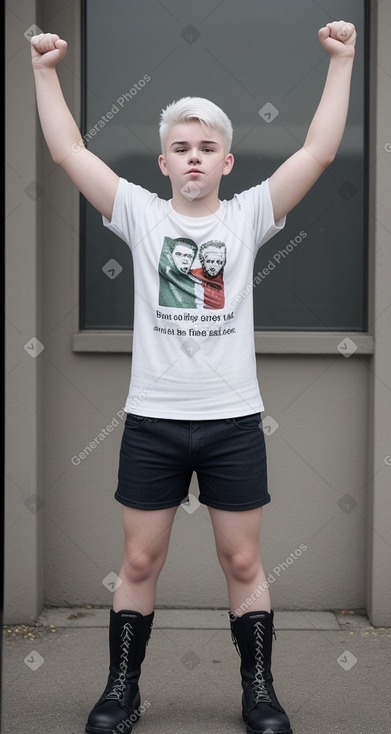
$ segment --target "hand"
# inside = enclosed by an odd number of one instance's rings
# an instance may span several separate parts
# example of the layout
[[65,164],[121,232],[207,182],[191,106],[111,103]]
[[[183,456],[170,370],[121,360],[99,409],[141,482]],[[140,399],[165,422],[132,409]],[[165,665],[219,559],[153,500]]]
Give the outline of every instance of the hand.
[[47,33],[32,37],[31,41],[32,63],[34,69],[55,68],[61,60],[65,57],[67,49],[67,42],[55,34]]
[[351,23],[342,20],[329,23],[324,27],[319,30],[318,34],[319,42],[331,57],[354,57],[355,52],[356,32],[355,26]]

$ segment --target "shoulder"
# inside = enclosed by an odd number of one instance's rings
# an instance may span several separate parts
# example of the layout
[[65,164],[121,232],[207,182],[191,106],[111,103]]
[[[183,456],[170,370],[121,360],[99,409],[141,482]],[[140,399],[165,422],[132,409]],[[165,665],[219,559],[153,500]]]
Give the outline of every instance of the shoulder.
[[117,190],[116,198],[126,204],[133,203],[133,204],[144,205],[148,203],[155,203],[168,204],[166,200],[159,198],[158,195],[139,185],[131,182],[122,177],[120,177]]
[[227,203],[228,206],[242,208],[247,208],[257,206],[261,203],[270,199],[269,180],[268,178],[259,184],[249,188],[239,193],[235,193],[231,199]]
[[275,222],[273,205],[269,184],[269,179],[265,179],[259,184],[234,195],[232,199],[226,203],[233,217],[234,221],[238,222],[240,218],[249,225],[252,229],[255,244],[258,247],[280,231],[285,225],[285,217],[278,222]]
[[158,223],[167,210],[168,202],[159,198],[157,194],[149,191],[140,185],[129,182],[124,178],[120,176],[115,197],[111,221],[110,222],[103,216],[103,224],[129,244],[134,236],[136,228],[147,222],[148,226]]

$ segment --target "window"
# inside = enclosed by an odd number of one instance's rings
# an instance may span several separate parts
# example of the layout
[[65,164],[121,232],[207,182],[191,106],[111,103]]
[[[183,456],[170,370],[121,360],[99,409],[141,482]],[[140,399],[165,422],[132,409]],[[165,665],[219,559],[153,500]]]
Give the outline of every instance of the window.
[[[366,292],[365,87],[364,38],[366,29],[365,0],[302,0],[300,8],[289,0],[274,0],[273,4],[255,0],[185,3],[176,0],[116,0],[115,4],[101,0],[83,0],[83,134],[89,148],[119,174],[167,199],[172,198],[169,180],[162,176],[156,161],[159,153],[158,123],[161,110],[171,101],[187,95],[208,97],[224,109],[233,122],[235,165],[230,175],[223,178],[219,198],[230,198],[234,193],[260,183],[301,146],[320,97],[327,72],[328,59],[318,42],[316,30],[335,18],[349,19],[357,26],[358,36],[348,124],[336,159],[297,208],[288,215],[286,228],[260,249],[253,273],[260,275],[254,289],[255,328],[261,330],[366,330]],[[133,291],[132,260],[128,246],[102,226],[101,216],[82,199],[81,298],[81,329],[132,329],[133,319]]]

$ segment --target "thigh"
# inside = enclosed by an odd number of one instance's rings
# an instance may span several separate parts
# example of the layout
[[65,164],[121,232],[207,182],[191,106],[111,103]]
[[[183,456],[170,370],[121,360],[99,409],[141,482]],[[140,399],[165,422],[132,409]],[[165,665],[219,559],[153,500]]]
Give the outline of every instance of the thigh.
[[210,507],[218,509],[238,512],[247,511],[260,507],[269,502],[271,498],[268,491],[266,449],[261,417],[259,413],[236,418],[214,421],[205,421],[203,427],[202,449],[198,454],[197,463],[194,467],[197,472],[200,490],[199,500]]
[[164,556],[167,554],[172,527],[176,512],[178,508],[176,507],[160,510],[140,510],[132,508],[126,506],[122,506],[122,513],[125,542],[125,547],[128,553],[147,553],[154,556]]
[[182,421],[150,418],[132,414],[128,414],[125,422],[119,457],[118,482],[115,497],[122,505],[135,509],[148,511],[161,510],[177,506],[187,497],[192,471],[188,464],[187,435]]
[[222,564],[226,560],[239,553],[246,557],[249,561],[253,562],[260,554],[259,541],[262,513],[262,506],[249,511],[237,512],[226,511],[208,507],[213,528],[218,558]]

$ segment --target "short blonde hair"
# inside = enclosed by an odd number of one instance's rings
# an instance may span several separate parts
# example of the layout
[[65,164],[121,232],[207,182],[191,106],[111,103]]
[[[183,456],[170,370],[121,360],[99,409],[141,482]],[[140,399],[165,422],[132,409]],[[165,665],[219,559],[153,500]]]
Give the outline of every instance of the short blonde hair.
[[224,111],[212,102],[206,99],[198,97],[185,97],[171,103],[161,113],[159,129],[162,151],[164,150],[169,130],[175,125],[187,121],[197,121],[208,128],[215,128],[222,134],[225,145],[225,152],[229,153],[231,147],[233,132],[232,123]]

